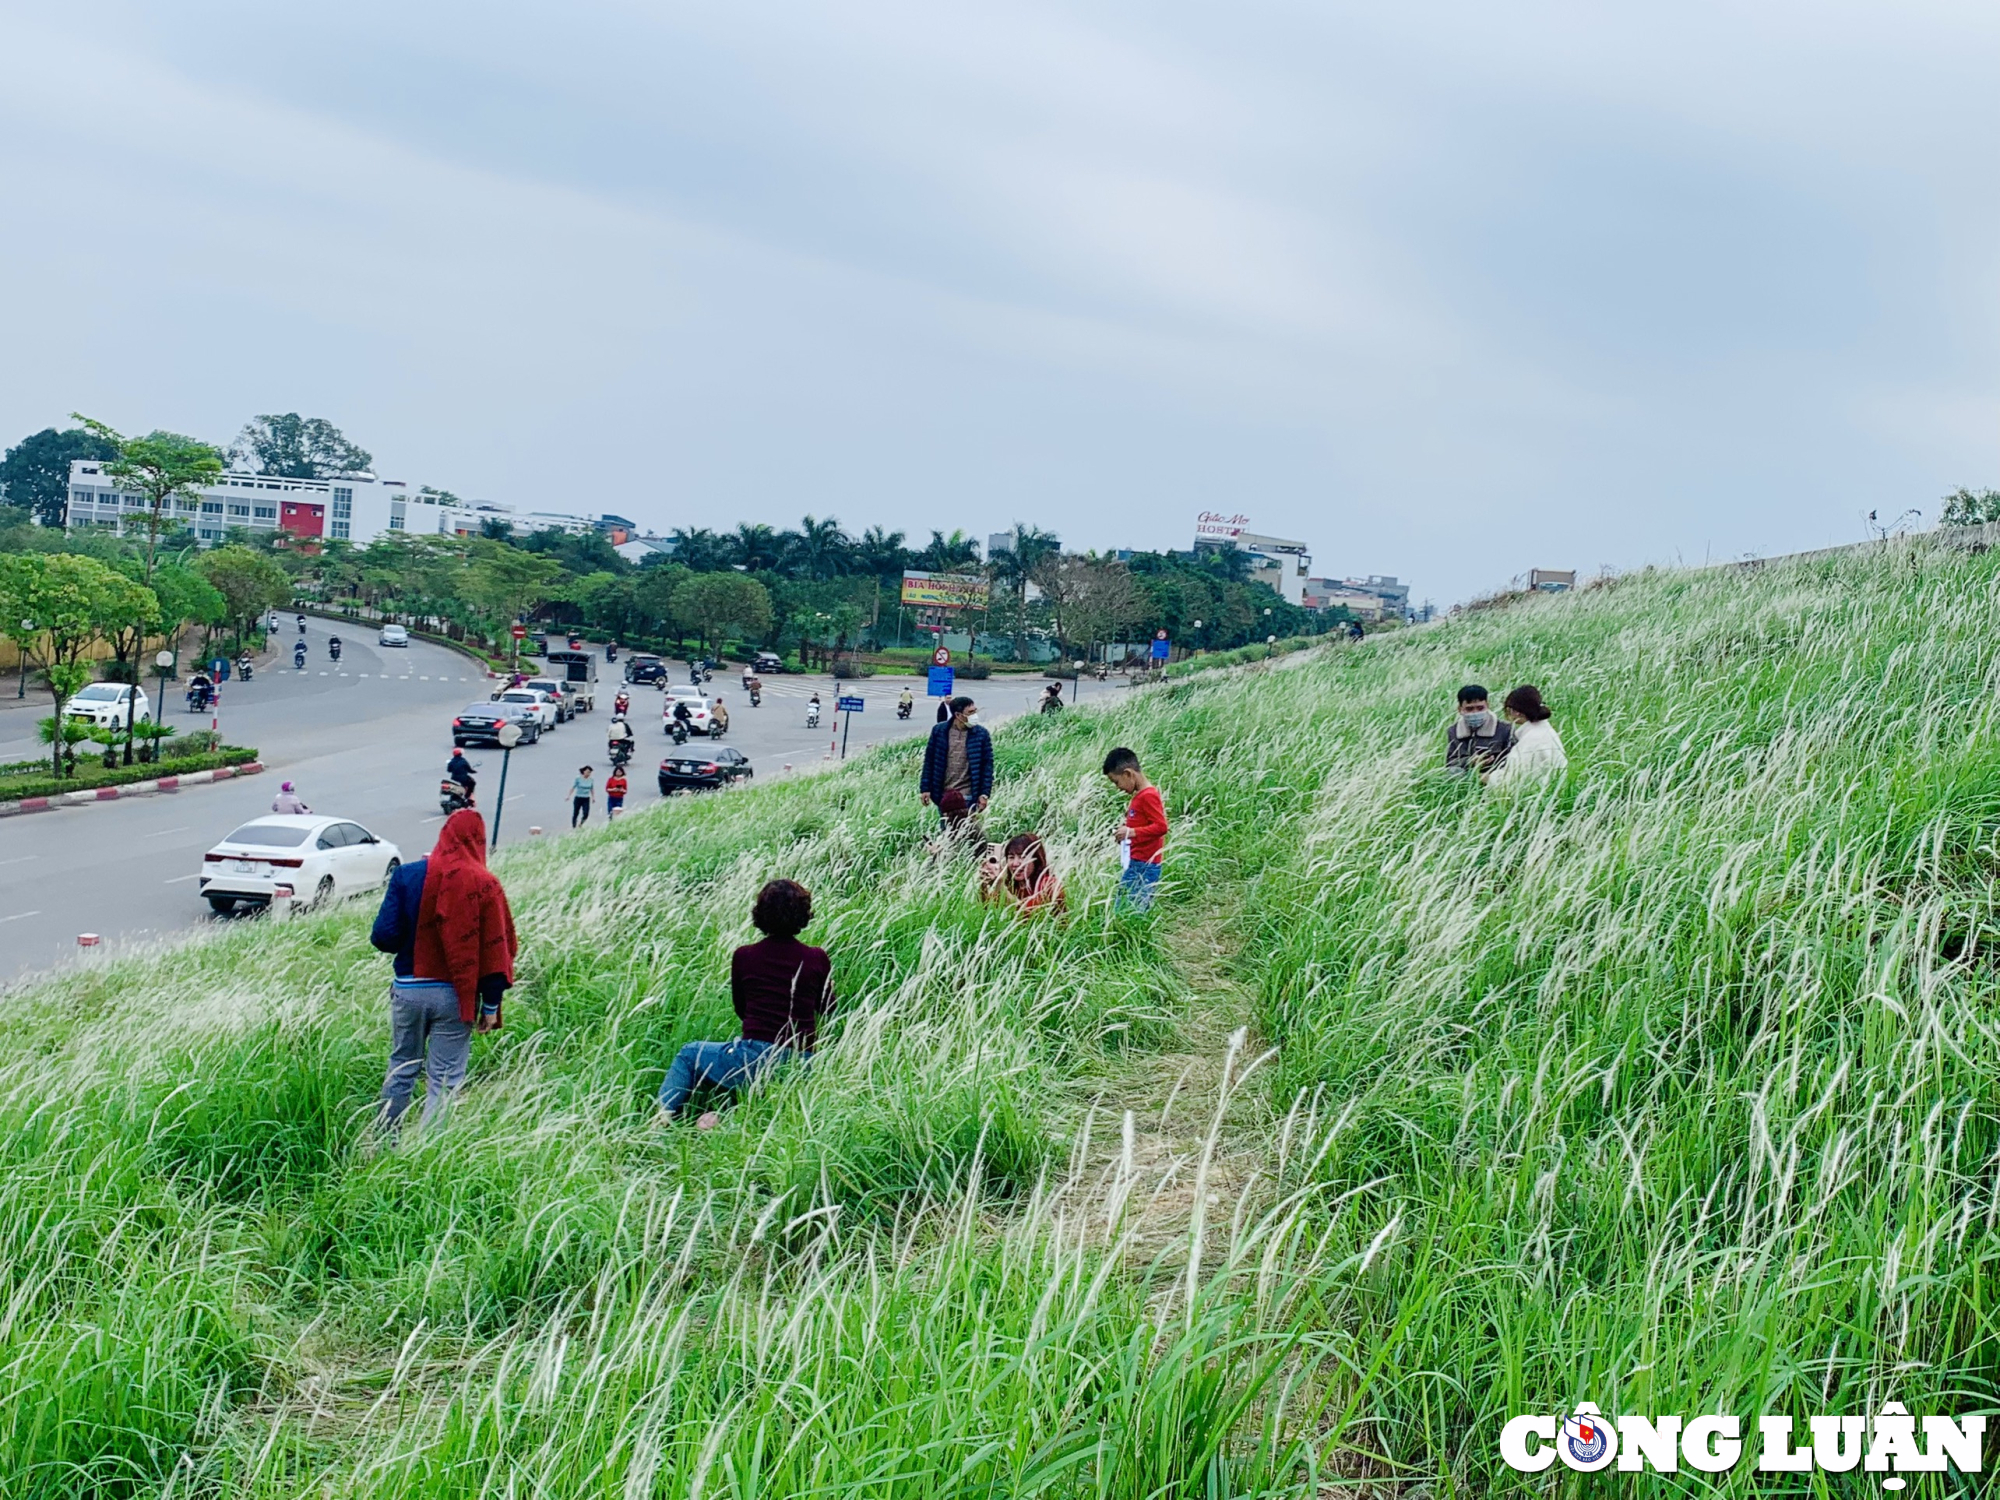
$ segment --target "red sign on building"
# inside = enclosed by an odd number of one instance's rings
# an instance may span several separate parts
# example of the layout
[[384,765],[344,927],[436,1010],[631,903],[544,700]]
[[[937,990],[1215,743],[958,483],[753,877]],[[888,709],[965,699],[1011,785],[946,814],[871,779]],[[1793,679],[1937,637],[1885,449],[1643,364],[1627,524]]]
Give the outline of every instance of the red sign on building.
[[324,504],[286,501],[280,506],[279,529],[296,537],[317,539],[324,535]]

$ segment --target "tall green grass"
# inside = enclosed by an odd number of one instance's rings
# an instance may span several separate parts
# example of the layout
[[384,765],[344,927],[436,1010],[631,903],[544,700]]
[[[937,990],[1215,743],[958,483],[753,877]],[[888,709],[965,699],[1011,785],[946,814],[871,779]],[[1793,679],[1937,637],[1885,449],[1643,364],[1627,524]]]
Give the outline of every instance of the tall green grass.
[[[1993,1403],[1991,1275],[1996,1176],[1993,909],[2000,761],[1991,739],[2000,602],[1995,562],[1915,547],[1747,573],[1670,574],[1137,692],[1125,706],[1022,721],[1001,731],[994,832],[1040,828],[1070,882],[1071,918],[1023,923],[979,901],[970,858],[928,852],[911,747],[874,752],[839,773],[692,800],[501,860],[525,941],[522,982],[451,1117],[383,1149],[366,1126],[386,1050],[385,970],[359,909],[218,935],[35,987],[0,1004],[0,1495],[1309,1496],[1359,1482],[1414,1493],[1481,1495],[1513,1484],[1494,1454],[1505,1416],[1587,1400],[1634,1411],[1968,1409]],[[843,1004],[829,1047],[701,1132],[657,1128],[651,1097],[680,1042],[733,1032],[725,963],[759,883],[781,873],[813,888]],[[1567,780],[1505,798],[1436,775],[1452,688],[1465,679],[1542,685],[1571,751]],[[1138,746],[1174,813],[1169,889],[1150,923],[1110,913],[1117,800],[1096,770],[1116,742]],[[1163,1172],[1134,1150],[1135,1121],[1100,1106],[1241,1009],[1273,1056],[1225,1066],[1230,1099],[1161,1100],[1179,1157]],[[1751,1493],[1750,1464],[1715,1487]]]

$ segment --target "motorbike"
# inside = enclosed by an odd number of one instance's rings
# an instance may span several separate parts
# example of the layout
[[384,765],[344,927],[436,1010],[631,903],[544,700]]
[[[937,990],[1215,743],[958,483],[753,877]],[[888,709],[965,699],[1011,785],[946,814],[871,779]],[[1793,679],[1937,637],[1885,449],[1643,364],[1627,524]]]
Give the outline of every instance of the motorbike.
[[809,729],[819,727],[820,723],[821,710],[819,704],[812,704],[808,706],[806,718],[806,725]]
[[621,691],[614,700],[613,716],[620,719],[627,717],[630,705],[629,700],[629,695]]
[[447,777],[439,785],[439,796],[441,811],[448,816],[455,812],[472,806],[471,795],[461,783],[454,779]]
[[752,688],[749,692],[749,697],[750,705],[754,708],[761,706],[761,692]]
[[329,643],[329,647],[330,659],[336,663],[340,660],[342,648],[340,641],[336,639]]
[[1049,694],[1045,694],[1041,700],[1040,712],[1045,715],[1058,713],[1064,710],[1065,704],[1059,696]]
[[198,714],[207,710],[212,699],[212,690],[204,685],[189,687],[186,696],[187,706],[190,713]]
[[910,699],[899,700],[897,711],[897,717],[901,720],[911,719],[913,703]]
[[633,755],[633,745],[631,741],[610,741],[607,747],[607,757],[613,769],[621,769],[629,763]]
[[614,643],[608,643],[606,647],[606,659],[607,663],[616,663],[618,655],[618,646]]
[[670,718],[666,722],[666,732],[673,740],[676,745],[685,745],[688,738],[688,729],[682,721]]
[[303,672],[306,667],[307,654],[302,644],[294,651],[294,662],[296,670]]
[[300,636],[305,635],[307,628],[306,617],[302,614],[297,617],[297,629]]
[[253,663],[247,655],[238,660],[237,669],[239,680],[246,683],[253,679]]

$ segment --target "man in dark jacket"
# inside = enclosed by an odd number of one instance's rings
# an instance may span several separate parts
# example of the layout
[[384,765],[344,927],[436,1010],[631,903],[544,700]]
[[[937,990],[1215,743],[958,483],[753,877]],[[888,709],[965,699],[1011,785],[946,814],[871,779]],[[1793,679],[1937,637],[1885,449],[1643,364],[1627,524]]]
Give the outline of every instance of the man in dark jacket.
[[972,698],[961,696],[950,699],[951,719],[934,727],[930,734],[920,782],[920,800],[927,806],[936,805],[949,822],[952,809],[958,809],[958,818],[982,812],[989,801],[993,782],[993,759],[990,732],[978,724],[976,706]]
[[1504,761],[1512,743],[1512,726],[1490,710],[1488,690],[1482,685],[1466,684],[1457,693],[1457,715],[1447,731],[1446,770],[1454,775],[1470,772],[1488,773]]

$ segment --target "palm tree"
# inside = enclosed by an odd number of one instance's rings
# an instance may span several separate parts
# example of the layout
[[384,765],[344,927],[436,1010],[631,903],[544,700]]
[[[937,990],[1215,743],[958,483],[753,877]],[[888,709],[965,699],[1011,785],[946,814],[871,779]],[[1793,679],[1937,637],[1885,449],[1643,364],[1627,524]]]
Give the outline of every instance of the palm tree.
[[762,523],[740,523],[732,542],[736,564],[751,572],[770,570],[778,566],[783,556],[783,548],[779,535],[773,527]]
[[931,540],[915,559],[924,569],[935,572],[948,572],[954,569],[975,566],[979,560],[979,547],[977,542],[958,528],[947,537],[936,529],[931,532]]
[[856,570],[881,578],[900,575],[908,565],[910,554],[905,544],[905,535],[902,531],[886,532],[879,525],[869,528],[855,545],[853,554]]
[[799,531],[790,537],[792,562],[796,575],[814,581],[822,581],[849,571],[854,544],[834,516],[820,522],[809,514],[803,517]]
[[671,533],[674,558],[693,571],[700,572],[720,571],[731,566],[731,543],[709,528],[680,528]]
[[1013,596],[1015,604],[1015,639],[1017,656],[1022,650],[1022,639],[1026,630],[1027,588],[1046,559],[1060,554],[1060,539],[1055,533],[1017,522],[1013,530],[1013,546],[996,551],[987,563],[989,578]]

